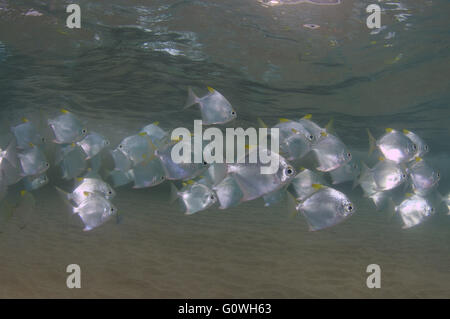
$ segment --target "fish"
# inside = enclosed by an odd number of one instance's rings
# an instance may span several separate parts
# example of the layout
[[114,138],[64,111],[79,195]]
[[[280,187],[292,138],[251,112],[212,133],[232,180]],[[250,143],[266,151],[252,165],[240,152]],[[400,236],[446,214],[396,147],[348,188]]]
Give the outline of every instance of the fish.
[[388,202],[390,195],[390,191],[396,188],[407,181],[407,175],[403,166],[392,161],[387,160],[382,157],[381,156],[379,161],[373,168],[369,168],[363,161],[361,164],[362,166],[360,176],[354,183],[353,187],[360,185],[363,190],[366,197],[371,198],[378,209],[382,209]]
[[358,182],[366,193],[370,195],[374,193],[382,191],[391,190],[397,187],[406,181],[407,177],[405,169],[400,165],[395,162],[386,159],[381,156],[378,162],[373,168],[368,168],[366,164],[362,161],[362,168],[360,176]]
[[155,122],[146,126],[141,129],[140,133],[145,133],[149,136],[152,141],[154,145],[159,145],[161,141],[165,140],[168,136],[168,132],[164,131],[163,129],[159,127],[159,122]]
[[358,177],[360,173],[361,169],[360,165],[353,157],[349,162],[342,166],[334,170],[328,172],[331,178],[332,182],[333,185],[351,181],[355,181]]
[[146,160],[150,160],[154,154],[156,148],[151,141],[150,137],[145,133],[138,133],[140,134],[133,135],[126,138],[118,145],[118,149],[131,161],[134,166]]
[[48,184],[49,180],[48,176],[44,173],[41,174],[36,176],[28,176],[24,178],[24,182],[25,188],[28,191],[33,191],[41,188]]
[[5,150],[0,149],[0,171],[3,172],[3,177],[6,182],[6,185],[12,185],[18,183],[22,177],[20,167],[16,150],[16,144],[15,139],[12,139]]
[[434,214],[434,209],[431,205],[429,201],[423,197],[419,195],[414,194],[407,194],[407,198],[406,198],[397,206],[395,206],[395,212],[399,214],[402,220],[403,224],[403,229],[410,228],[417,225],[421,223]]
[[239,186],[232,176],[227,176],[212,188],[216,194],[219,204],[219,209],[225,209],[237,206],[241,202],[244,197],[243,193]]
[[97,194],[102,196],[108,200],[112,200],[116,195],[116,193],[112,187],[107,183],[102,180],[98,179],[88,178],[79,178],[77,181],[77,185],[72,193],[68,193],[57,187],[56,186],[57,191],[61,194],[63,198],[67,199],[67,201],[72,202],[77,206],[78,206],[88,197],[92,194]]
[[411,180],[411,183],[414,193],[419,195],[424,196],[428,195],[432,190],[436,188],[440,179],[440,172],[435,170],[431,167],[420,157],[416,157],[416,160],[410,164],[407,170]]
[[85,136],[81,141],[77,142],[77,143],[85,153],[87,157],[86,158],[86,159],[90,159],[99,154],[102,150],[110,145],[110,142],[105,138],[101,135],[95,132],[91,132]]
[[416,154],[415,152],[414,157],[422,157],[427,153],[429,152],[429,147],[422,138],[413,132],[406,129],[401,130],[405,136],[406,135],[417,147]]
[[184,141],[182,140],[175,143],[173,142],[166,145],[162,148],[156,150],[155,155],[159,158],[162,163],[164,168],[165,174],[167,180],[188,180],[193,179],[198,176],[202,175],[205,170],[208,169],[209,165],[207,162],[199,163],[195,163],[192,161],[188,163],[176,163],[172,160],[172,156],[171,154],[173,147],[179,143],[184,143]]
[[77,207],[73,207],[72,210],[74,214],[78,214],[84,224],[84,228],[83,231],[89,231],[98,227],[110,220],[113,216],[118,214],[117,208],[106,198],[98,194],[89,194]]
[[345,220],[355,213],[356,209],[355,205],[351,202],[345,194],[330,187],[315,184],[314,186],[319,189],[297,205],[296,210],[301,213],[305,217],[311,231],[315,231],[320,230],[334,226]]
[[18,156],[21,168],[21,176],[31,176],[38,175],[46,171],[50,166],[50,165],[46,158],[44,153],[43,153],[38,146],[33,145],[32,144],[30,148],[22,151],[17,154]]
[[165,172],[162,164],[159,158],[154,158],[149,161],[143,162],[137,165],[131,170],[134,182],[134,188],[136,189],[140,188],[144,188],[156,186],[160,184],[165,181],[166,177],[165,176]]
[[23,229],[28,224],[29,220],[34,212],[36,207],[36,202],[34,197],[32,193],[31,193],[27,191],[23,190],[20,192],[20,196],[19,201],[17,205],[14,209],[13,214],[17,216],[19,221],[19,227]]
[[390,128],[386,128],[386,133],[377,140],[376,141],[369,130],[367,130],[369,137],[369,142],[370,146],[369,153],[370,155],[377,147],[385,158],[396,163],[405,163],[411,161],[414,157],[418,149],[417,145],[401,132]]
[[184,109],[188,108],[196,104],[200,105],[200,109],[202,117],[202,122],[204,125],[221,124],[225,124],[237,118],[237,114],[228,100],[220,93],[216,90],[208,86],[209,93],[201,98],[197,97],[190,87],[188,90],[188,98]]
[[280,153],[284,155],[286,159],[291,161],[297,159],[301,158],[311,151],[312,144],[314,140],[314,136],[308,131],[304,127],[304,126],[294,121],[289,120],[285,119],[280,119],[280,123],[279,123],[273,127],[279,129],[280,141]]
[[171,183],[171,201],[173,202],[178,199],[185,214],[189,215],[205,210],[210,207],[217,202],[217,198],[213,190],[207,186],[203,184],[198,183],[191,181],[186,182],[183,186],[179,191],[173,183]]
[[126,185],[130,183],[134,180],[134,177],[131,170],[124,172],[120,170],[115,169],[111,171],[110,171],[107,178],[112,184],[115,188],[118,187]]
[[22,118],[23,123],[20,124],[11,128],[11,130],[15,137],[17,142],[17,148],[22,149],[22,150],[27,149],[31,147],[30,145],[40,145],[44,142],[44,138],[40,134],[32,122],[25,118]]
[[64,109],[60,109],[62,114],[58,116],[54,119],[49,119],[48,123],[52,130],[55,136],[54,142],[58,144],[70,144],[78,141],[82,139],[87,133],[87,128],[83,127],[82,123],[80,121],[75,115]]
[[312,146],[312,151],[315,155],[315,157],[317,164],[316,170],[323,172],[328,172],[336,169],[348,163],[352,159],[352,155],[343,142],[336,136],[330,133],[322,132],[321,138]]
[[304,200],[312,194],[318,190],[312,185],[324,185],[325,181],[321,175],[311,170],[303,168],[300,168],[299,173],[293,178],[288,187],[288,191],[293,195],[296,200],[300,201]]
[[443,201],[447,207],[448,215],[450,215],[450,193],[448,193],[447,196],[442,198]]
[[61,168],[62,174],[62,178],[68,180],[78,177],[84,173],[86,169],[86,159],[85,161],[86,156],[84,152],[81,148],[77,146],[78,147],[74,147],[64,156],[59,164]]
[[[253,152],[259,152],[259,147],[249,151],[246,155],[243,163],[238,163],[228,164],[227,174],[234,176],[233,177],[244,195],[242,201],[247,201],[252,200],[275,191],[290,182],[294,178],[296,173],[294,168],[280,155],[273,152],[269,155],[272,157],[278,157],[279,166],[276,172],[271,174],[261,174],[261,167],[263,166],[257,154],[257,163],[249,163]],[[262,150],[262,152],[269,154],[267,150]]]
[[131,160],[122,152],[118,149],[117,148],[115,149],[110,151],[112,157],[114,161],[115,169],[115,170],[119,170],[123,172],[127,172],[131,169],[133,164]]

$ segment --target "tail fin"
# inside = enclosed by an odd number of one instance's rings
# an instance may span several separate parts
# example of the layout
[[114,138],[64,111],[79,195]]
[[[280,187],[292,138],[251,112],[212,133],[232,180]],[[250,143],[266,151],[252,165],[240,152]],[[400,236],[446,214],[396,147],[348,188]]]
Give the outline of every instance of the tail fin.
[[391,199],[393,198],[389,198],[389,201],[388,199],[386,210],[388,214],[388,220],[391,220],[394,216],[396,212],[396,207],[397,209],[395,202]]
[[12,138],[6,150],[6,155],[5,157],[11,165],[15,168],[19,167],[18,166],[18,159],[16,149],[17,144],[15,138]]
[[369,140],[369,156],[375,151],[376,147],[376,140],[371,133],[369,129],[367,129],[368,136]]
[[199,99],[198,98],[193,91],[191,87],[189,87],[188,90],[188,97],[186,103],[184,107],[184,109],[188,108],[193,105],[198,103]]
[[171,205],[173,203],[177,200],[178,196],[178,190],[174,184],[172,183],[171,183],[170,200]]
[[364,161],[361,161],[361,171],[359,177],[360,178],[355,179],[353,185],[353,189],[357,187],[359,185],[361,185],[364,191],[365,191],[364,187],[360,184],[362,184],[362,182],[367,181],[367,180],[371,175],[370,168],[366,165]]
[[263,120],[259,117],[257,117],[258,126],[261,128],[268,128],[268,127]]
[[297,201],[294,197],[290,192],[287,192],[287,206],[289,214],[290,214],[290,218],[294,218],[298,214],[297,205]]
[[331,134],[336,135],[336,133],[334,127],[334,120],[332,117],[325,127],[326,132]]

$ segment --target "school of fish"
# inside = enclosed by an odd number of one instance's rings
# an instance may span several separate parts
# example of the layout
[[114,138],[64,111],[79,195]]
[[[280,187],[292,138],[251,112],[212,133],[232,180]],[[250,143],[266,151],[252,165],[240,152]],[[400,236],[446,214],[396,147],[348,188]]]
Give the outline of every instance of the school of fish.
[[[93,230],[120,215],[113,203],[118,187],[147,188],[154,187],[164,182],[170,183],[170,202],[178,204],[183,213],[191,215],[215,206],[221,209],[235,207],[244,202],[262,198],[266,207],[285,202],[292,216],[302,215],[312,232],[338,225],[358,211],[351,199],[336,187],[347,182],[362,188],[364,194],[377,208],[399,216],[404,228],[416,226],[431,217],[441,204],[450,210],[450,194],[443,196],[436,191],[441,175],[423,158],[429,151],[428,145],[415,133],[408,130],[387,128],[384,134],[375,139],[369,130],[369,155],[378,161],[371,167],[355,158],[333,129],[332,121],[324,128],[314,122],[309,114],[297,119],[280,119],[273,127],[279,129],[279,154],[270,154],[277,157],[279,166],[274,174],[262,174],[260,169],[263,163],[246,161],[234,163],[175,163],[171,157],[171,149],[184,140],[171,140],[171,134],[155,121],[142,128],[113,147],[106,137],[85,127],[77,115],[63,108],[57,116],[35,123],[24,117],[11,128],[11,138],[5,149],[0,149],[0,207],[3,223],[16,214],[24,228],[37,203],[32,192],[51,184],[46,172],[51,165],[57,166],[62,179],[73,183],[73,188],[68,190],[56,185],[52,185],[70,213],[79,217],[86,231]],[[229,101],[215,89],[208,87],[208,93],[200,98],[189,87],[186,109],[197,105],[204,125],[223,125],[236,119],[238,114]],[[244,159],[258,151],[258,147],[248,146]],[[105,157],[110,157],[115,167],[108,170],[104,165]],[[43,137],[43,126],[51,132],[52,138]],[[269,128],[262,120],[258,119],[258,126]],[[47,158],[52,145],[52,162]],[[19,190],[17,194],[12,194],[10,188]]]

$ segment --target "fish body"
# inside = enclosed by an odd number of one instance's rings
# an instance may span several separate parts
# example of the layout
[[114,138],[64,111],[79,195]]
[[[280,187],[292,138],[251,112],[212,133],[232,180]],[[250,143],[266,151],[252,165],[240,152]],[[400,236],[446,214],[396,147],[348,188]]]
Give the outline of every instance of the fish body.
[[[387,160],[393,161],[396,163],[405,163],[411,161],[414,157],[417,152],[417,145],[412,141],[403,133],[392,129],[387,129],[387,132],[381,137],[376,141],[374,143],[369,133],[369,137],[371,140],[371,144],[375,143],[376,146]],[[370,147],[373,149],[373,146]]]
[[141,133],[145,133],[149,136],[153,143],[153,144],[157,145],[163,140],[167,138],[168,134],[168,133],[161,128],[159,127],[157,122],[148,125],[142,128]]
[[112,218],[113,216],[117,214],[117,210],[115,206],[108,200],[102,196],[97,194],[91,194],[76,207],[73,207],[73,213],[79,215],[85,226],[83,230],[85,231],[89,231],[102,225]]
[[185,214],[190,215],[195,213],[206,209],[210,207],[217,202],[217,198],[213,190],[212,190],[206,185],[193,182],[192,184],[188,184],[178,191],[172,183],[172,197],[178,197]]
[[187,108],[193,105],[199,104],[202,117],[202,121],[204,125],[223,124],[229,122],[233,120],[237,117],[236,112],[233,108],[229,101],[221,94],[216,90],[209,88],[209,93],[201,98],[197,97],[190,87],[189,89],[188,98],[185,108]]
[[361,174],[359,179],[359,183],[367,195],[371,195],[375,193],[394,189],[406,181],[407,176],[405,171],[402,166],[395,162],[383,159],[378,162],[373,168],[369,168],[363,163]]
[[225,209],[237,206],[241,202],[244,197],[243,193],[239,186],[232,176],[227,176],[217,184],[213,188],[217,196],[219,204],[220,204],[219,209]]
[[151,160],[143,162],[137,165],[131,170],[134,181],[134,188],[143,188],[156,186],[160,184],[165,181],[165,172],[162,164],[158,157]]
[[292,194],[297,201],[303,201],[312,194],[318,190],[312,186],[316,184],[324,185],[325,182],[322,176],[309,169],[302,169],[293,179],[289,185],[288,189]]
[[198,176],[202,175],[204,171],[208,168],[208,164],[206,162],[202,163],[195,163],[191,160],[190,162],[186,163],[176,163],[172,160],[172,156],[171,154],[173,147],[179,143],[184,143],[181,141],[177,143],[171,143],[166,145],[162,148],[157,150],[155,153],[160,160],[163,165],[165,173],[166,179],[171,180],[186,180],[193,179]]
[[418,195],[413,195],[402,201],[399,205],[395,207],[395,211],[399,214],[402,220],[403,224],[403,228],[410,228],[417,225],[421,223],[434,213],[434,209],[428,200]]
[[297,205],[297,211],[301,212],[306,219],[307,222],[311,231],[315,231],[334,226],[351,216],[356,211],[355,207],[345,194],[329,187],[323,187],[315,192]]
[[87,157],[86,158],[86,159],[90,159],[97,155],[98,154],[105,148],[109,146],[110,142],[105,138],[101,135],[95,132],[91,132],[85,136],[81,141],[77,142],[77,143],[85,153]]
[[428,195],[432,190],[436,188],[440,179],[440,173],[428,165],[423,159],[417,158],[417,160],[412,163],[407,170],[409,174],[411,181],[412,186],[414,193],[424,196]]
[[117,170],[121,170],[119,171],[125,172],[129,171],[132,167],[133,164],[131,160],[122,152],[118,149],[116,149],[110,151],[112,157],[114,161],[116,171]]
[[18,156],[22,172],[22,176],[31,176],[38,175],[46,171],[50,166],[44,154],[37,145],[30,148],[22,151],[18,153]]
[[58,144],[70,144],[78,141],[82,139],[87,133],[87,129],[83,127],[79,119],[75,115],[65,110],[61,110],[62,114],[54,119],[49,119],[48,122],[49,125],[53,131],[55,138],[54,142]]
[[110,185],[103,181],[99,179],[87,178],[79,178],[79,183],[72,193],[67,196],[68,199],[73,201],[77,206],[81,204],[84,200],[92,194],[98,194],[104,197],[108,200],[112,200],[116,194],[114,190]]
[[154,150],[150,137],[145,133],[140,133],[126,138],[119,144],[118,149],[131,161],[134,166],[142,162],[151,158],[154,153],[155,149]]
[[312,142],[314,140],[314,136],[301,125],[297,122],[293,121],[283,121],[274,126],[274,128],[278,128],[280,136],[280,149],[282,154],[286,154],[285,156],[287,160],[293,160],[302,158],[304,156],[311,150]]
[[11,128],[11,130],[16,138],[17,144],[17,148],[22,149],[27,149],[31,147],[30,145],[41,145],[43,142],[43,137],[39,133],[33,124],[33,123],[25,119],[24,118],[24,122],[16,126]]
[[115,169],[109,173],[108,177],[114,187],[118,187],[131,183],[134,179],[134,177],[131,170],[124,172],[120,170],[116,169]]
[[250,159],[252,156],[251,152],[258,152],[257,148],[250,151],[245,157],[244,163],[236,163],[228,165],[228,174],[232,175],[244,195],[243,201],[247,201],[252,200],[275,191],[290,182],[295,175],[295,170],[283,157],[275,153],[271,153],[271,157],[278,157],[279,166],[276,172],[271,174],[262,174],[261,169],[263,165],[257,156],[258,160],[256,163],[250,163]]
[[429,147],[421,137],[413,132],[408,130],[404,129],[403,134],[407,136],[417,147],[416,152],[413,157],[422,157],[427,153],[429,152]]
[[332,182],[332,184],[338,184],[351,181],[355,181],[358,177],[360,173],[361,169],[361,168],[358,162],[357,162],[353,157],[351,161],[336,169],[328,172],[331,178]]
[[324,133],[318,140],[318,142],[313,145],[312,150],[315,153],[318,166],[315,168],[319,171],[324,172],[328,172],[336,169],[348,163],[352,158],[351,154],[343,142],[336,136],[328,133]]

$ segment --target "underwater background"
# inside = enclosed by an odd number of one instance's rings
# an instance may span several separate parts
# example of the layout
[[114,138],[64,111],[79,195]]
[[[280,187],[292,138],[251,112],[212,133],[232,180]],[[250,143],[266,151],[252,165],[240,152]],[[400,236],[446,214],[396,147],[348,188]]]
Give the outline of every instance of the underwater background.
[[[439,192],[446,195],[450,190],[450,84],[450,30],[449,26],[450,4],[447,0],[375,2],[382,7],[382,28],[374,31],[366,27],[366,7],[375,0],[344,0],[338,5],[323,6],[306,3],[268,7],[255,0],[139,1],[10,1],[0,0],[0,146],[4,148],[11,125],[16,125],[22,117],[38,118],[40,110],[53,117],[64,106],[85,122],[87,127],[107,136],[113,146],[145,125],[155,121],[168,130],[179,126],[191,128],[199,113],[195,108],[182,111],[187,95],[187,86],[205,94],[207,85],[221,91],[238,111],[237,126],[257,126],[257,116],[272,126],[281,118],[299,118],[309,113],[323,126],[333,117],[337,134],[355,154],[366,154],[368,149],[367,127],[378,137],[388,127],[413,130],[431,146],[426,158],[441,174]],[[66,211],[52,183],[34,193],[38,207],[23,230],[15,219],[0,228],[0,297],[67,298],[117,297],[134,298],[403,298],[450,298],[450,217],[441,211],[421,225],[404,231],[398,219],[376,208],[358,189],[342,186],[357,207],[357,212],[343,224],[318,232],[309,232],[303,218],[291,218],[284,202],[267,209],[260,198],[223,211],[215,207],[188,217],[168,203],[170,187],[167,182],[153,188],[134,190],[128,187],[118,188],[114,203],[124,216],[120,223],[109,223],[91,232],[83,232]],[[67,29],[65,6],[77,2],[81,8],[81,29]],[[70,264],[79,264],[82,272],[82,289],[68,289],[66,267]],[[367,289],[368,264],[379,264],[382,271],[382,289]],[[51,181],[61,182],[58,169],[52,166],[48,175]]]

